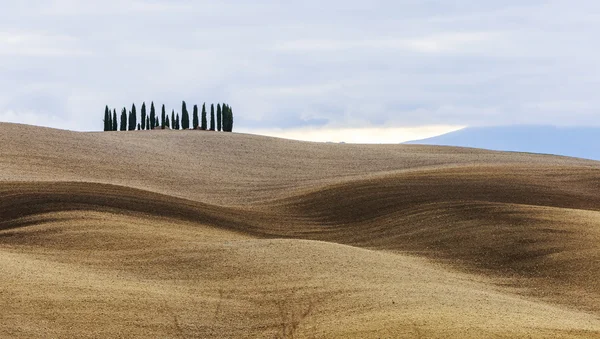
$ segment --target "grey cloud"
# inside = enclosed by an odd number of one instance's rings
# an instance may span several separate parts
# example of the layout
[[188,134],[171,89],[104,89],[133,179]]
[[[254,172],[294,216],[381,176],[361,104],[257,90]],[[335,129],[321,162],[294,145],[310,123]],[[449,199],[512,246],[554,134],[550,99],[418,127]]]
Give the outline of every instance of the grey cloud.
[[29,123],[37,114],[41,124],[61,122],[80,130],[98,130],[104,104],[120,107],[152,100],[179,111],[183,99],[189,104],[224,101],[232,104],[242,126],[284,128],[327,125],[335,127],[380,126],[416,126],[426,124],[485,125],[519,123],[562,124],[600,124],[600,119],[595,113],[600,104],[597,36],[600,31],[600,3],[589,0],[574,3],[567,1],[451,1],[318,1],[286,2],[267,0],[254,2],[240,1],[74,1],[14,1],[3,2],[0,14],[0,113],[17,120],[21,112]]

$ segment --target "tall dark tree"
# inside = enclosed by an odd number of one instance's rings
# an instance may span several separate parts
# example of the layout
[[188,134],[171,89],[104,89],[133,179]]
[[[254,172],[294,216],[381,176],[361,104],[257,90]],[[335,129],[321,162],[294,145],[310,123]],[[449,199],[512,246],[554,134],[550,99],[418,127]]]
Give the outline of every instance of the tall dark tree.
[[227,104],[223,104],[222,107],[222,130],[225,132],[229,131],[228,130],[228,106]]
[[148,129],[154,129],[156,125],[156,121],[157,119],[155,109],[153,101],[151,104],[150,113],[150,124],[148,127]]
[[222,106],[222,131],[226,132],[227,118],[227,104],[223,103]]
[[132,129],[131,123],[133,120],[132,113],[130,110],[128,113],[128,121],[127,130],[130,131],[135,129],[135,127],[134,125]]
[[107,122],[106,127],[108,131],[112,131],[113,130],[112,125],[113,127],[112,117],[112,113],[109,108],[107,113],[108,123]]
[[198,128],[199,124],[198,107],[197,105],[194,105],[193,110],[193,128],[194,130]]
[[211,112],[210,129],[211,131],[215,131],[215,115],[214,104],[211,104]]
[[228,130],[228,106],[227,104],[223,104],[222,107],[222,130],[225,132],[229,131]]
[[145,102],[143,102],[141,109],[141,129],[144,130],[146,129],[146,119],[147,115]]
[[181,126],[180,123],[180,117],[178,113],[176,116],[176,129],[179,130]]
[[222,123],[222,112],[221,105],[219,104],[217,104],[217,130],[220,131],[221,131]]
[[166,128],[170,129],[171,127],[171,125],[170,120],[168,115],[166,118]]
[[137,125],[137,129],[138,131],[141,130],[141,125],[139,122]]
[[185,101],[183,101],[182,104],[181,123],[182,130],[183,129],[189,129],[189,115]]
[[116,109],[113,110],[112,125],[112,131],[117,131],[117,125],[118,125]]
[[176,125],[175,127],[175,114],[174,109],[173,111],[172,109],[171,120],[172,129],[175,129]]
[[127,112],[126,108],[123,108],[121,114],[120,127],[120,131],[126,131],[127,129]]
[[231,107],[228,105],[224,105],[223,112],[223,131],[228,132],[232,132],[233,128],[233,113]]
[[109,127],[110,120],[109,115],[110,115],[110,111],[107,105],[105,108],[103,123],[104,123],[104,131],[108,131],[110,130]]
[[158,115],[155,120],[155,122],[154,129],[160,128],[158,127],[160,126],[159,123],[160,122],[158,117]]
[[150,118],[148,115],[146,118],[146,126],[149,131],[151,128],[150,122]]
[[129,121],[128,130],[130,130],[131,131],[136,129],[137,123],[137,116],[136,107],[134,103],[132,106],[131,112],[130,110]]
[[233,131],[234,118],[233,111],[230,107],[229,109],[229,120],[228,131],[231,132]]
[[162,107],[161,118],[161,128],[164,129],[166,125],[166,113],[165,106],[163,103]]
[[206,130],[207,128],[207,114],[205,102],[202,107],[201,120],[201,128],[202,130]]

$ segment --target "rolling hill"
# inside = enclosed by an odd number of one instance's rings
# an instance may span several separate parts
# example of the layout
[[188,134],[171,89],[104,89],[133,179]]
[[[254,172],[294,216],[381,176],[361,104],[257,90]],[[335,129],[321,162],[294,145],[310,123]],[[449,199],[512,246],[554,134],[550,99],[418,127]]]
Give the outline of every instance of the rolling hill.
[[600,127],[566,127],[517,125],[513,126],[471,127],[439,136],[426,139],[408,142],[407,144],[440,145],[478,148],[494,150],[551,154],[589,159],[600,160],[600,151],[597,146],[600,141]]
[[189,131],[158,131],[81,133],[14,124],[0,124],[0,307],[0,337],[31,338],[65,337],[280,338],[437,338],[458,337],[587,338],[600,336],[600,163],[576,158],[422,145],[361,145],[309,143],[244,134]]

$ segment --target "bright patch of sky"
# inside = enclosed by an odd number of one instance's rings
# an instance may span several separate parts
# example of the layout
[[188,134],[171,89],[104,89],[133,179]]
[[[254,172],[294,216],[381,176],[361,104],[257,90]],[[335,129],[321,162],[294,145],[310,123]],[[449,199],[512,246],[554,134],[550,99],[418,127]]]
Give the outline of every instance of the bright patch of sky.
[[390,144],[422,139],[432,137],[462,129],[465,126],[450,126],[437,125],[433,126],[404,127],[372,127],[350,128],[312,128],[270,129],[247,130],[243,129],[238,132],[253,133],[268,136],[304,141],[346,143],[373,144],[383,143]]

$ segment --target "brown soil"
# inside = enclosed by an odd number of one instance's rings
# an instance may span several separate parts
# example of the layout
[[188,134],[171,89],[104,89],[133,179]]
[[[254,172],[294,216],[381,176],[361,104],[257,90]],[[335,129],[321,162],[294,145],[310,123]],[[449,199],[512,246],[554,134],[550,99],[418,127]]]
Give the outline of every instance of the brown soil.
[[285,338],[363,338],[600,337],[600,162],[554,156],[413,145],[359,145],[310,143],[232,133],[203,133],[179,131],[79,133],[13,124],[0,124],[0,317],[0,337],[35,338],[62,337]]

